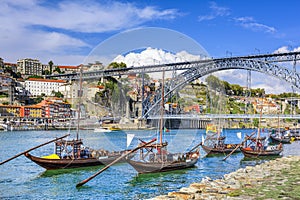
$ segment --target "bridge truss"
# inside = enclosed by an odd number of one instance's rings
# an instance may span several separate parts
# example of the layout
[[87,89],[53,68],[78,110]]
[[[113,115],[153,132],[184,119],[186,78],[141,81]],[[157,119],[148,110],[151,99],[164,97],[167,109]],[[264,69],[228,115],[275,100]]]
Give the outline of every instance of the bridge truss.
[[[85,79],[91,79],[112,76],[120,76],[134,73],[137,74],[141,74],[165,71],[180,71],[181,73],[171,79],[170,81],[166,82],[164,95],[167,102],[168,97],[177,90],[179,90],[191,82],[201,77],[211,73],[223,70],[236,69],[241,69],[260,72],[278,78],[287,82],[293,86],[300,89],[300,74],[296,70],[295,66],[297,61],[300,60],[300,52],[290,52],[288,53],[264,54],[245,56],[210,59],[196,61],[175,63],[146,66],[136,67],[129,67],[121,69],[112,69],[96,71],[88,71],[83,73],[82,78]],[[155,111],[157,111],[161,101],[161,92],[158,90],[155,94],[149,95],[145,98],[143,98],[143,111],[142,118],[147,118],[151,115],[155,115]],[[74,73],[72,74],[66,74],[47,76],[47,78],[57,78],[69,80],[75,80],[80,78],[79,73]],[[281,63],[285,63],[290,62],[294,64],[294,70],[278,65]]]

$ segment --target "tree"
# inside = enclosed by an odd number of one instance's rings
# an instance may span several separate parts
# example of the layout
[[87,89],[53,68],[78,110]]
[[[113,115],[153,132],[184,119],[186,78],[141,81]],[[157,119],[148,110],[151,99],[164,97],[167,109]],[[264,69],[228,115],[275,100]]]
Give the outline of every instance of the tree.
[[44,75],[50,75],[50,71],[49,70],[45,70],[41,73]]
[[125,63],[123,62],[119,63],[115,62],[111,62],[113,63],[110,63],[108,67],[111,68],[115,69],[116,68],[126,68],[127,67]]
[[52,60],[51,59],[48,63],[50,72],[51,75],[52,73],[53,64],[54,64]]
[[55,71],[60,74],[62,73],[59,67],[57,65],[54,70],[55,73]]
[[253,125],[254,127],[258,127],[259,125],[259,119],[255,118],[253,120]]
[[55,97],[62,98],[65,96],[59,91],[57,92],[53,90],[52,93]]
[[211,75],[210,75],[205,79],[207,83],[207,85],[208,85],[214,90],[216,90],[218,88],[220,89],[222,87],[222,83],[218,77]]
[[30,75],[29,77],[28,75],[28,80],[30,78],[43,79],[43,77],[38,75]]

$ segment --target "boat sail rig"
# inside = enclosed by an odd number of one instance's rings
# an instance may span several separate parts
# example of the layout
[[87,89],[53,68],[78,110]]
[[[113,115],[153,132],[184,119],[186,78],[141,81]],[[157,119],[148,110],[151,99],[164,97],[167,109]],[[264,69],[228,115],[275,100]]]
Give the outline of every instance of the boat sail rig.
[[[157,143],[153,143],[146,146],[140,149],[137,160],[131,159],[127,159],[127,161],[138,173],[142,174],[146,173],[163,172],[176,170],[188,168],[193,167],[197,163],[199,156],[199,148],[194,148],[190,151],[186,153],[172,153],[167,150],[168,142],[163,140],[164,130],[164,118],[163,118],[165,110],[164,107],[164,70],[163,72],[162,85],[161,89],[162,93],[160,114],[159,127],[159,139]],[[142,141],[143,142],[139,145],[147,143]]]
[[[78,97],[79,101],[77,109],[77,117],[76,138],[67,140],[62,139],[55,141],[55,150],[54,154],[47,156],[40,157],[34,156],[27,152],[24,155],[29,159],[44,168],[48,170],[63,169],[75,168],[86,167],[109,164],[127,152],[126,150],[122,151],[117,151],[111,152],[104,150],[100,150],[98,151],[88,147],[85,147],[81,138],[79,138],[80,123],[82,116],[82,98],[83,94],[82,81],[82,66],[80,72],[80,80],[79,84]],[[119,161],[121,162],[125,162],[125,158]]]
[[256,137],[248,137],[245,143],[244,147],[240,147],[241,150],[245,157],[250,158],[254,158],[272,156],[279,156],[283,150],[282,143],[281,144],[272,146],[268,145],[267,140],[269,138],[263,137],[261,137],[261,132],[260,128],[261,128],[262,109],[263,105],[261,105],[261,109],[260,113],[259,124]]

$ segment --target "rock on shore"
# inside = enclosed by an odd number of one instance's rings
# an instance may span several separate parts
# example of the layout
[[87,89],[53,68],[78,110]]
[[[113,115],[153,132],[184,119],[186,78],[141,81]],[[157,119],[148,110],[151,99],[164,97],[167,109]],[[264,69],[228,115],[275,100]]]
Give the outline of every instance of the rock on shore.
[[277,199],[300,199],[300,156],[288,156],[265,162],[262,164],[254,166],[248,166],[245,168],[238,169],[237,171],[227,174],[221,179],[213,180],[208,177],[202,179],[201,183],[193,183],[188,187],[179,189],[179,191],[169,192],[168,195],[164,195],[153,198],[153,200],[162,200],[169,199],[176,200],[199,199]]

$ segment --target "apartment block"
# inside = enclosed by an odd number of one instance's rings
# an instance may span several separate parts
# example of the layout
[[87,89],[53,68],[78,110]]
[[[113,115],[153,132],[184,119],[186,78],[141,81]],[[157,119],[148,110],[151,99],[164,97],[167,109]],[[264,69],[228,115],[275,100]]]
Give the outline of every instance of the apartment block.
[[17,72],[20,72],[22,76],[23,75],[40,75],[41,77],[43,70],[43,66],[39,60],[37,59],[26,58],[24,59],[19,59],[17,62]]
[[45,79],[31,78],[27,79],[29,80],[25,80],[25,89],[29,91],[32,96],[38,96],[44,94],[47,96],[51,96],[52,95],[52,91],[58,92],[59,91],[63,93],[66,88],[65,86],[66,82],[65,80],[59,80]]

